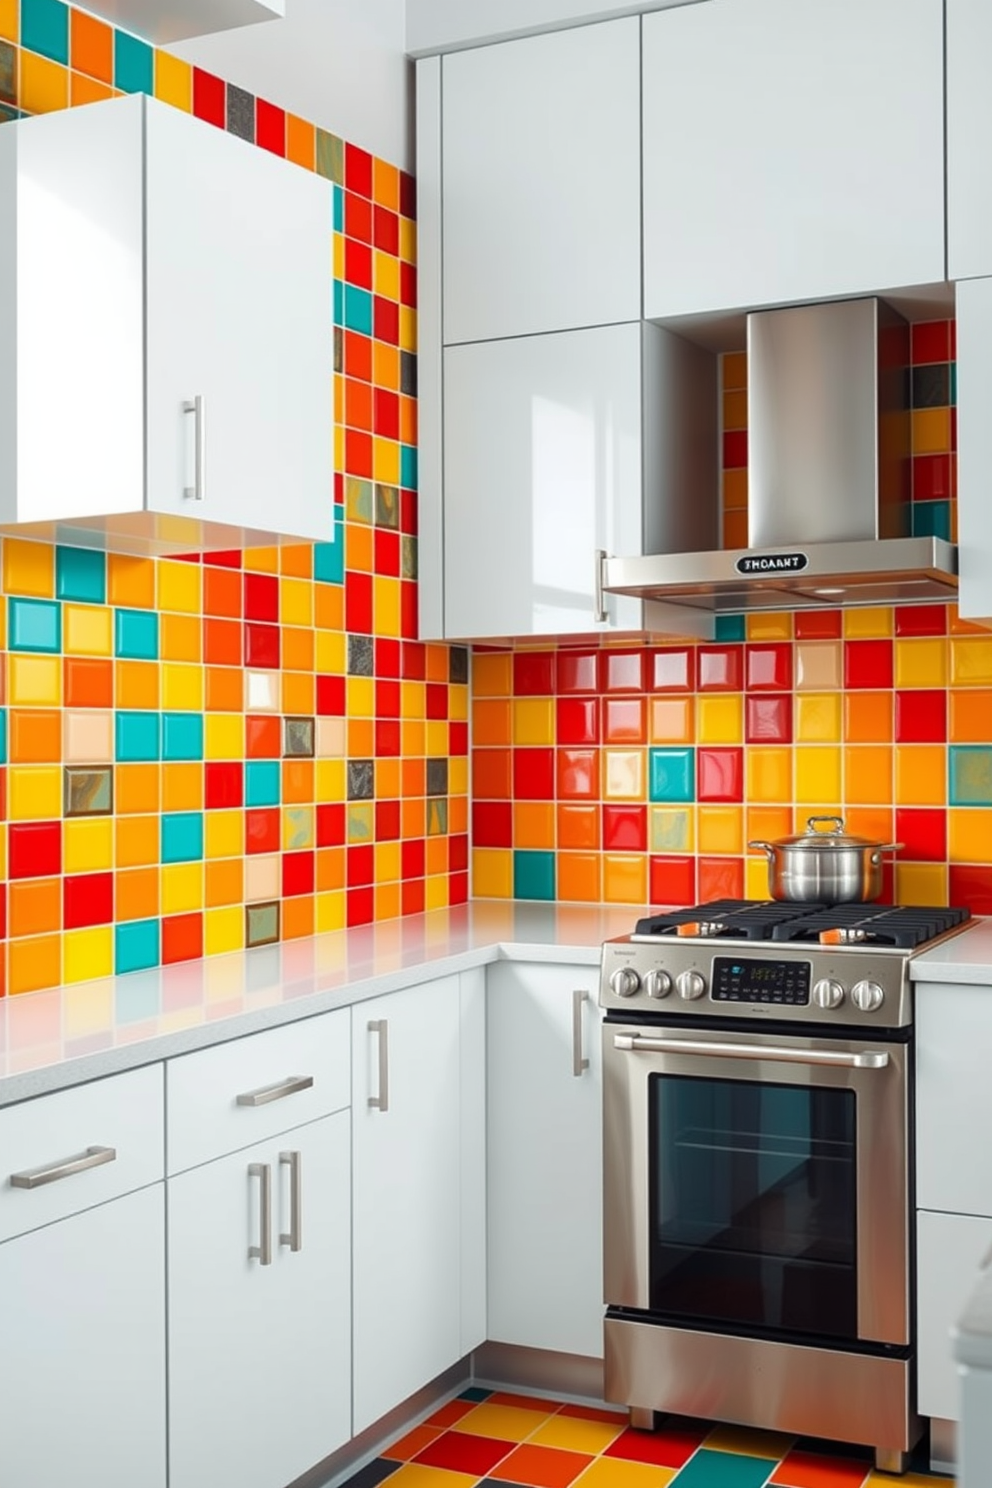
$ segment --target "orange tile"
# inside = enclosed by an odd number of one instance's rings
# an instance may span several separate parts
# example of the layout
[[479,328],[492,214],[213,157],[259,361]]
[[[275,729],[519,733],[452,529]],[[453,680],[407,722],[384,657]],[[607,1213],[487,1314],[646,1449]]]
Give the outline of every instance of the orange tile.
[[449,797],[448,814],[448,832],[453,835],[468,832],[468,797],[459,795]]
[[314,801],[314,770],[313,761],[306,759],[283,760],[282,775],[282,798],[284,803],[309,803]]
[[115,918],[120,921],[139,919],[156,916],[159,912],[159,869],[155,867],[122,870],[115,875]]
[[[76,107],[106,100],[114,96],[114,90],[108,86],[82,73],[72,72],[70,76],[70,106]],[[80,14],[74,10],[73,14]]]
[[744,430],[748,427],[747,410],[747,394],[745,389],[724,389],[722,402],[723,416],[723,429],[728,430]]
[[604,854],[603,861],[604,900],[609,903],[630,904],[645,904],[647,900],[647,857],[639,854]]
[[9,901],[10,937],[14,938],[42,934],[46,932],[59,930],[62,922],[62,892],[61,879],[56,877],[12,882],[9,886]]
[[557,839],[559,848],[591,849],[600,847],[600,809],[598,804],[560,804],[557,808]]
[[893,781],[893,748],[885,745],[849,746],[844,752],[845,802],[867,805],[880,805],[892,801]]
[[986,632],[985,637],[954,637],[950,642],[951,660],[951,683],[955,686],[988,686],[992,681],[992,637]]
[[170,613],[163,613],[160,617],[160,655],[163,660],[197,662],[202,659],[202,622],[199,616]]
[[473,655],[472,668],[472,689],[474,697],[508,697],[512,695],[512,657],[509,653],[485,652],[478,652]]
[[986,743],[992,738],[992,690],[984,689],[965,691],[952,690],[949,694],[949,740],[953,743],[967,743],[971,742]]
[[9,948],[9,963],[8,990],[11,995],[57,986],[61,978],[61,935],[50,935],[31,939],[11,941]]
[[474,749],[472,756],[472,781],[473,795],[480,800],[509,799],[512,795],[511,751],[507,749]]
[[748,485],[746,468],[725,470],[722,477],[723,505],[725,513],[736,510],[742,510],[746,511],[748,503]]
[[282,665],[284,670],[314,671],[314,631],[308,628],[284,626],[282,630]]
[[373,199],[375,203],[397,212],[400,204],[400,175],[399,168],[377,157],[373,157]]
[[769,1480],[770,1485],[786,1485],[790,1488],[861,1488],[871,1466],[868,1460],[838,1458],[819,1455],[800,1450],[793,1450],[774,1472]]
[[945,746],[938,744],[902,744],[895,751],[894,801],[897,806],[920,805],[945,805],[947,796],[947,767]]
[[724,353],[720,359],[721,369],[721,379],[724,390],[747,389],[747,356],[745,351],[730,353]]
[[96,17],[72,7],[70,11],[70,60],[73,69],[86,74],[107,84],[113,84],[113,28]]
[[426,835],[426,806],[423,798],[411,798],[402,800],[401,807],[401,829],[403,837],[422,837]]
[[302,895],[282,900],[282,939],[287,940],[309,936],[314,933],[314,898],[310,895]]
[[355,523],[348,525],[346,532],[346,563],[348,569],[371,574],[374,570],[374,531],[372,527]]
[[845,813],[845,827],[849,833],[879,842],[892,842],[894,833],[894,812],[890,806],[874,807],[851,806]]
[[61,713],[57,710],[21,710],[12,709],[8,717],[9,735],[8,746],[10,763],[30,763],[59,762],[62,756],[61,729]]
[[95,707],[106,708],[113,705],[113,661],[73,657],[64,659],[64,702],[66,707]]
[[424,1424],[415,1427],[384,1451],[381,1455],[388,1460],[399,1461],[409,1461],[441,1434],[441,1429]]
[[402,911],[402,892],[400,884],[396,883],[380,883],[376,885],[374,892],[374,916],[376,921],[398,917]]
[[601,900],[600,877],[600,855],[596,853],[562,852],[557,854],[557,897],[559,901],[597,903]]
[[162,765],[162,811],[201,811],[204,801],[204,772],[202,764],[194,762],[172,762]]
[[230,667],[205,667],[205,703],[208,711],[240,712],[244,704],[244,674],[241,670]]
[[513,847],[520,849],[553,849],[555,845],[555,808],[552,802],[519,801],[513,805]]
[[402,792],[402,780],[401,761],[397,758],[381,758],[376,760],[375,769],[375,786],[377,799],[384,800],[398,798]]
[[288,159],[306,169],[313,170],[315,163],[315,129],[313,125],[291,113],[286,114],[286,154]]
[[911,415],[912,427],[912,447],[914,455],[949,452],[951,448],[951,409],[946,407],[914,410]]
[[353,758],[371,758],[374,754],[375,723],[373,719],[349,718],[347,724],[348,755]]
[[346,875],[346,855],[344,847],[320,848],[316,853],[316,886],[319,891],[337,890],[345,887]]
[[388,390],[396,391],[400,389],[401,369],[400,352],[399,348],[377,339],[373,344],[373,382],[379,387]]
[[314,592],[314,623],[317,628],[336,630],[343,630],[344,602],[343,585],[322,583],[317,583]]
[[158,816],[123,816],[117,819],[115,832],[116,844],[116,868],[137,867],[157,864],[159,860],[159,836],[160,820]]
[[489,1477],[517,1484],[526,1483],[532,1488],[566,1488],[589,1466],[593,1459],[591,1455],[545,1447],[533,1446],[526,1443],[517,1447],[494,1468],[490,1472]]
[[120,815],[155,812],[160,809],[161,767],[154,763],[122,763],[115,766],[115,810]]
[[475,1408],[475,1403],[457,1398],[446,1403],[433,1412],[422,1424],[440,1430],[448,1429]]
[[313,715],[315,711],[315,678],[313,674],[301,672],[283,672],[283,711],[290,715]]
[[755,746],[746,751],[747,798],[750,802],[781,803],[790,802],[793,798],[792,780],[793,752],[790,748],[771,746]]
[[891,692],[854,691],[844,695],[845,740],[849,743],[887,743],[893,740],[893,701]]
[[428,876],[440,874],[447,871],[448,861],[448,841],[446,837],[440,836],[429,836],[426,842],[425,851],[425,871]]
[[155,564],[149,559],[111,553],[108,557],[108,599],[112,605],[135,608],[153,608],[155,604]]
[[512,740],[512,718],[511,705],[509,701],[482,698],[474,702],[472,710],[473,720],[473,740],[476,745],[509,745]]
[[426,647],[426,680],[430,682],[440,682],[447,683],[449,676],[449,648],[444,645],[428,643]]
[[748,547],[748,535],[747,512],[740,510],[726,510],[723,517],[723,545],[725,549],[739,549]]
[[159,708],[160,684],[160,669],[157,662],[120,660],[115,663],[117,707],[128,709],[155,709]]

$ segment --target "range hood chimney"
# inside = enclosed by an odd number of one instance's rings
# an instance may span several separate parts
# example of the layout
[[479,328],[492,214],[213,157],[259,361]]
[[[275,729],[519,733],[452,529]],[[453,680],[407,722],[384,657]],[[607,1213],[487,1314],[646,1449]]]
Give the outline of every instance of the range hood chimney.
[[748,548],[603,560],[603,588],[684,607],[706,614],[954,600],[957,594],[957,550],[939,537],[911,537],[909,374],[909,325],[882,300],[866,299],[751,313],[747,319],[748,377]]

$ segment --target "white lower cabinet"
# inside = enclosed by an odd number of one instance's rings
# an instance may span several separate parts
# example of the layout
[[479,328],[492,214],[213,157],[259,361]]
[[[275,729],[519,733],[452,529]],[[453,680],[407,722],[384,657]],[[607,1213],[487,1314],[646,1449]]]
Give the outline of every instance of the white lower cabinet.
[[992,1247],[992,1218],[921,1211],[917,1212],[918,1269],[918,1410],[926,1416],[955,1421],[960,1420],[960,1383],[953,1350],[952,1330],[956,1327],[976,1285],[980,1270]]
[[168,1220],[169,1266],[168,1321],[170,1386],[169,1411],[170,1488],[214,1488],[222,1481],[243,1488],[281,1488],[345,1442],[350,1436],[350,1113],[345,1109],[169,1179]]
[[499,961],[488,968],[487,1040],[488,1044],[488,1334],[493,1341],[595,1357],[603,1352],[601,1058],[596,969],[589,967]]

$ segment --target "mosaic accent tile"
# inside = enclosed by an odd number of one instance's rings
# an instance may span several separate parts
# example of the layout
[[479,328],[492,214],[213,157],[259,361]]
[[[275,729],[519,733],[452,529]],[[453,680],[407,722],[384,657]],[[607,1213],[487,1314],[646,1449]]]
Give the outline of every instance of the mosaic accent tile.
[[64,812],[66,817],[78,817],[110,814],[113,810],[113,770],[111,766],[97,769],[83,769],[76,767],[65,767]]
[[7,103],[15,103],[17,96],[17,81],[16,76],[17,54],[16,49],[8,42],[0,40],[0,101]]
[[255,99],[252,94],[241,88],[228,83],[226,103],[227,109],[226,126],[228,131],[249,142],[255,142]]
[[308,717],[286,717],[284,721],[284,756],[288,758],[297,757],[313,757],[315,753],[315,719]]
[[278,900],[266,903],[250,904],[245,906],[245,944],[250,948],[275,943],[280,939],[280,905]]
[[370,677],[374,674],[374,652],[373,639],[371,635],[349,635],[347,639],[348,658],[347,667],[349,674]]
[[349,801],[373,799],[374,791],[374,761],[367,759],[348,760],[347,767],[347,796]]
[[426,763],[426,792],[429,797],[447,795],[448,791],[448,785],[449,763],[447,759],[428,759]]

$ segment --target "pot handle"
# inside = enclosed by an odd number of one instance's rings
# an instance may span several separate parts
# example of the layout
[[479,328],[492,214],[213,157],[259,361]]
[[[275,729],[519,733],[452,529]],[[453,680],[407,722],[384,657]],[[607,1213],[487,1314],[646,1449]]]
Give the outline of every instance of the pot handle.
[[774,856],[774,849],[772,844],[765,841],[756,840],[747,842],[748,850],[763,850],[770,861]]
[[881,845],[872,853],[872,863],[877,864],[881,862],[884,854],[898,852],[904,848],[904,844],[900,843],[894,843]]
[[[835,815],[814,815],[807,818],[806,830],[808,834],[829,835],[834,835],[844,832],[844,819]],[[827,822],[835,824],[833,830],[828,833],[819,833],[815,824],[819,822]]]

